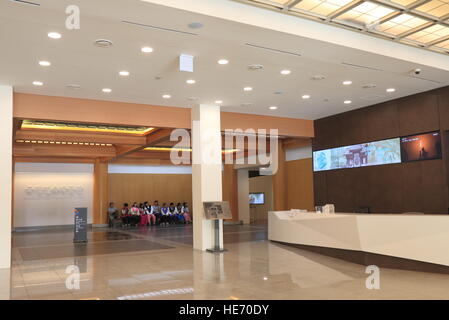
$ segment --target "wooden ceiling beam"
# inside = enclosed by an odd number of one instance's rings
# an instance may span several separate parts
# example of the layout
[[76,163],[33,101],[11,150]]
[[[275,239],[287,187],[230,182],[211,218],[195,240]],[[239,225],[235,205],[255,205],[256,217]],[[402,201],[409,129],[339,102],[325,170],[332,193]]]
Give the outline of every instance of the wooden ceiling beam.
[[114,147],[100,146],[91,146],[69,145],[52,145],[48,144],[16,143],[13,147],[13,155],[16,157],[65,157],[86,158],[109,157],[113,157],[116,155],[116,151]]

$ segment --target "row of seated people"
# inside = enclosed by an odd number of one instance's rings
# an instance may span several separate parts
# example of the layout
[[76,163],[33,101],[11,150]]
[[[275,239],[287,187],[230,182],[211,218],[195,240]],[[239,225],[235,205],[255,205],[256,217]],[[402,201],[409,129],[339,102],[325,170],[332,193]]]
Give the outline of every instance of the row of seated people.
[[126,202],[120,212],[112,201],[110,204],[108,210],[110,226],[114,227],[114,221],[121,221],[122,227],[138,226],[136,225],[147,226],[157,225],[166,226],[170,224],[175,224],[184,223],[182,224],[192,223],[192,218],[189,207],[187,203],[170,204],[164,203],[160,206],[157,200],[151,206],[149,202],[139,203],[141,204],[135,203],[130,207]]

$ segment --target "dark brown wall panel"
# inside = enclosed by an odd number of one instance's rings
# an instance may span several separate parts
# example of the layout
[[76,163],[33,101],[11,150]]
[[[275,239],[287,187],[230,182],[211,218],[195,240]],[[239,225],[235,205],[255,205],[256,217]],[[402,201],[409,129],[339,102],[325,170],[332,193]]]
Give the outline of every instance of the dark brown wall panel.
[[[379,166],[328,171],[314,174],[316,204],[335,203],[337,211],[347,211],[352,212],[361,206],[370,206],[373,212],[385,213],[404,212],[448,213],[449,201],[449,150],[444,150],[444,159]],[[438,130],[443,132],[443,146],[448,147],[449,143],[449,133],[443,131],[449,130],[449,87],[446,87],[333,116],[315,121],[315,131],[316,137],[313,142],[314,150],[324,149]]]
[[441,130],[449,130],[449,90],[441,90],[439,95],[438,96],[439,113],[440,119],[440,124]]
[[327,191],[326,184],[327,186],[326,177],[326,172],[316,172],[318,173],[314,173],[314,193],[315,205],[325,205],[327,202]]
[[439,128],[438,96],[433,93],[427,93],[413,96],[402,99],[399,102],[399,106],[398,110],[400,135],[403,136],[418,133],[432,131],[440,129]]

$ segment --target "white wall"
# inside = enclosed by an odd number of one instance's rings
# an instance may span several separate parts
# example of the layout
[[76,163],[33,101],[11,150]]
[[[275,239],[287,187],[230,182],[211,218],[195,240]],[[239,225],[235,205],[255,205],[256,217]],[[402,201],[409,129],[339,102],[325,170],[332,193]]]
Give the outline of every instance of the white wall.
[[[12,180],[12,142],[13,100],[13,88],[10,86],[0,86],[0,165],[1,170],[0,175],[0,203],[2,203],[2,211],[0,215],[0,269],[6,269],[10,268],[11,262],[11,206],[12,192],[11,188]],[[2,294],[6,291],[0,290],[0,298],[5,296]]]
[[297,148],[294,149],[290,149],[286,150],[286,161],[293,161],[297,160],[304,159],[312,158],[313,154],[311,146],[306,146]]
[[69,225],[73,224],[73,211],[75,207],[88,207],[88,223],[92,223],[93,185],[93,164],[66,164],[44,163],[16,163],[15,169],[14,190],[14,228],[25,227],[65,225]]

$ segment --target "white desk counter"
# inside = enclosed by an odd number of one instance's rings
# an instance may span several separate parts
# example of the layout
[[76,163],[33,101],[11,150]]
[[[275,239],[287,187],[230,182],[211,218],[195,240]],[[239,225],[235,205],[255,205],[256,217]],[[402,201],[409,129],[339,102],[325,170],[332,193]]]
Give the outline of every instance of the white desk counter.
[[289,211],[273,211],[269,213],[268,236],[269,240],[292,244],[357,251],[413,260],[440,265],[449,266],[449,215],[382,214],[357,214],[347,213],[325,214],[312,212],[308,213],[293,213]]

